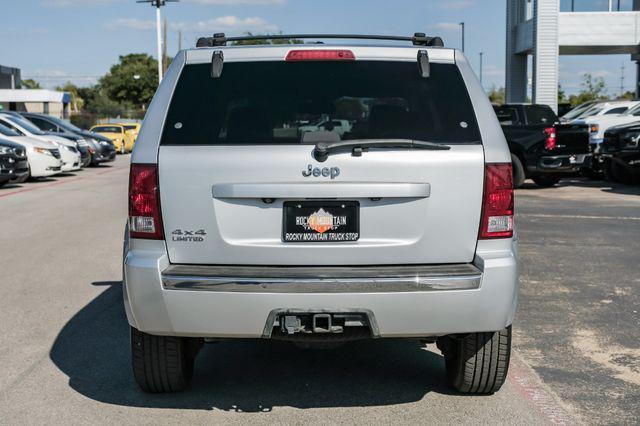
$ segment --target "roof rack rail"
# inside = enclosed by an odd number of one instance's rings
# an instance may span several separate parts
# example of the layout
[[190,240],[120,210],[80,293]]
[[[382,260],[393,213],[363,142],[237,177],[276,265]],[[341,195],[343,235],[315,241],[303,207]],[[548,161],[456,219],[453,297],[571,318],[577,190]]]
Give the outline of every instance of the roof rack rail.
[[225,46],[227,42],[240,41],[272,40],[293,39],[355,39],[378,40],[405,41],[411,41],[413,45],[419,46],[444,47],[443,40],[439,37],[431,37],[427,36],[423,33],[415,33],[412,37],[404,36],[374,35],[348,34],[288,34],[266,35],[256,35],[228,37],[223,33],[216,33],[211,37],[202,37],[197,40],[196,47],[208,47]]

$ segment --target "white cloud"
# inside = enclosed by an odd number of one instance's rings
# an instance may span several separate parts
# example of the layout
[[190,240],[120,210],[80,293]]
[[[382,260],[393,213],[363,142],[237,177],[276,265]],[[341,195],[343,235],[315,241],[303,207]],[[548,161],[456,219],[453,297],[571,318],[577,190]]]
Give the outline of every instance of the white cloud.
[[459,23],[447,22],[440,22],[435,25],[435,28],[446,31],[459,31],[460,27]]
[[45,88],[51,89],[64,84],[69,81],[81,87],[92,85],[96,83],[100,77],[99,75],[85,74],[80,74],[57,69],[38,69],[31,72],[27,71],[23,71],[22,79],[26,79],[30,78],[37,81]]
[[229,15],[200,21],[194,23],[186,22],[179,22],[170,24],[171,28],[175,30],[192,31],[196,31],[201,33],[205,33],[223,31],[234,31],[243,32],[247,31],[270,32],[274,32],[278,30],[277,26],[268,22],[264,18],[258,17],[252,17],[240,18],[233,15]]
[[505,72],[504,68],[499,68],[493,65],[484,65],[483,68],[483,75],[485,76],[498,77],[503,77],[505,76]]
[[135,18],[120,18],[107,25],[108,28],[123,28],[139,30],[150,30],[156,28],[156,22],[152,20],[142,20]]
[[122,0],[41,0],[40,3],[45,6],[58,7],[70,7],[85,6],[104,5],[111,4],[124,1]]
[[286,0],[181,0],[185,3],[193,3],[205,5],[277,5],[284,4]]
[[597,77],[606,78],[612,75],[611,71],[605,70],[596,70],[592,71],[582,70],[577,72],[577,74],[581,79],[584,75],[589,74],[593,77]]
[[[170,22],[169,25],[172,30],[193,31],[204,33],[210,33],[220,31],[233,31],[242,32],[246,31],[269,32],[274,32],[278,30],[277,26],[260,17],[250,17],[242,18],[232,15],[224,16],[196,22]],[[120,18],[106,25],[109,29],[118,28],[124,28],[138,30],[151,30],[155,29],[156,24],[154,20],[142,20],[135,18]]]

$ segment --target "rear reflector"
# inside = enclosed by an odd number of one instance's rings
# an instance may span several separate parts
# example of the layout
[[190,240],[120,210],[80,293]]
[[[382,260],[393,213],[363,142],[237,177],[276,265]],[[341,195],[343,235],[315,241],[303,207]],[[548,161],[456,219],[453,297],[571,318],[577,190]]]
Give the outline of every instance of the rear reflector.
[[479,239],[511,238],[513,234],[514,198],[512,167],[511,163],[485,164],[484,192]]
[[131,238],[158,239],[164,239],[161,217],[160,202],[158,186],[157,164],[132,164],[130,172],[129,191],[129,229]]
[[287,61],[326,61],[349,60],[355,60],[355,56],[351,50],[317,50],[293,50],[289,51],[285,59]]

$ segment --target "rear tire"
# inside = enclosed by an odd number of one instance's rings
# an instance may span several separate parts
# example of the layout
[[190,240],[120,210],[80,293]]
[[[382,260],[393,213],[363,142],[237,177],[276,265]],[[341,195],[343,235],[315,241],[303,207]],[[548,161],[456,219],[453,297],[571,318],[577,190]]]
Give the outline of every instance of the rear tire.
[[131,350],[133,371],[135,380],[143,391],[151,393],[164,393],[181,391],[187,388],[192,378],[195,358],[203,342],[202,339],[167,336],[157,336],[148,334],[131,327]]
[[513,174],[513,180],[514,188],[518,188],[523,185],[526,177],[524,168],[522,163],[519,158],[515,155],[511,153],[511,158]]
[[438,340],[438,346],[444,354],[448,380],[451,386],[461,393],[478,395],[491,394],[498,391],[506,380],[510,358],[512,333],[510,326],[500,331],[492,332],[471,333],[463,337],[454,338],[446,336]]
[[538,176],[532,177],[532,179],[538,186],[545,187],[550,187],[554,186],[560,181],[560,177],[554,176],[545,176],[542,175]]
[[608,180],[614,182],[630,185],[634,183],[634,177],[628,168],[623,164],[614,160],[612,160],[607,163],[605,170],[605,174]]

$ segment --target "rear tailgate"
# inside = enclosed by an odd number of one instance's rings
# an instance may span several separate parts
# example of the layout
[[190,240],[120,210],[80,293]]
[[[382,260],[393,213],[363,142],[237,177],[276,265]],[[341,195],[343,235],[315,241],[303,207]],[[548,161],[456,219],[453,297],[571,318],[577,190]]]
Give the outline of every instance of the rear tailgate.
[[[166,119],[158,157],[159,183],[165,236],[170,263],[281,265],[344,265],[469,263],[473,260],[478,236],[483,191],[484,153],[473,108],[456,64],[432,63],[430,78],[420,78],[415,61],[334,61],[288,62],[284,61],[228,62],[226,53],[222,77],[211,79],[209,63],[186,65],[178,82]],[[449,150],[370,149],[357,156],[349,152],[332,153],[324,163],[317,162],[312,155],[314,146],[302,143],[301,132],[328,120],[348,120],[352,125],[351,131],[331,135],[345,139],[421,139],[450,146]],[[347,240],[287,241],[289,231],[317,235],[335,231],[309,225],[314,220],[350,231]],[[332,128],[321,128],[319,132],[332,133]],[[301,212],[292,219],[292,210]]]
[[589,153],[589,125],[585,124],[556,124],[555,126],[557,140],[556,149],[554,149],[554,155],[558,155],[585,154]]
[[[484,167],[482,145],[454,147],[451,151],[401,151],[381,150],[354,157],[348,153],[331,156],[325,165],[340,168],[340,176],[334,180],[306,178],[301,173],[310,161],[312,146],[275,146],[211,147],[160,147],[159,164],[162,214],[170,261],[174,263],[209,264],[320,265],[437,263],[461,263],[473,260],[479,226]],[[359,240],[352,242],[283,242],[283,204],[288,201],[308,201],[313,199],[355,201],[359,204]]]

